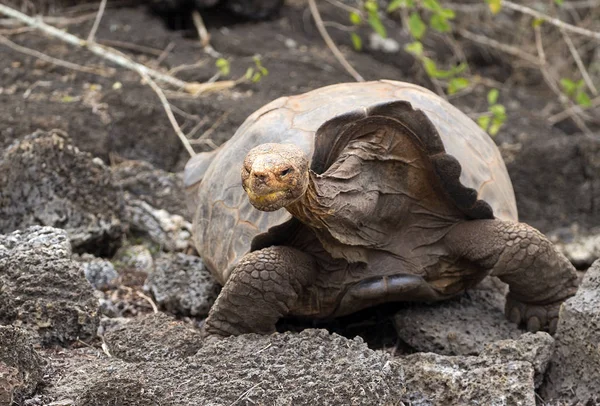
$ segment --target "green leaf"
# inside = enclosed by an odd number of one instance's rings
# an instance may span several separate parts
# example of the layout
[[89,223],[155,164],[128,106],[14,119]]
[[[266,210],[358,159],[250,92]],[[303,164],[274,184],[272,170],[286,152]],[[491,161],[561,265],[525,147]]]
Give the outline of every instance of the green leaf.
[[364,7],[366,11],[371,12],[377,12],[378,8],[378,5],[376,0],[368,0],[364,3]]
[[386,10],[389,14],[390,13],[400,8],[413,8],[414,6],[414,1],[412,0],[392,0],[388,6]]
[[503,125],[504,124],[504,120],[498,120],[494,118],[492,121],[492,122],[488,129],[488,133],[492,136],[498,135],[497,134]]
[[415,39],[420,40],[425,33],[427,28],[425,24],[417,12],[411,12],[408,23],[409,27],[408,27],[411,34]]
[[351,12],[349,16],[350,22],[354,25],[360,25],[362,22],[362,18],[360,14],[355,12]]
[[250,67],[246,70],[245,77],[247,80],[250,80],[254,74],[254,68]]
[[435,14],[431,16],[429,23],[431,28],[437,31],[442,33],[451,31],[450,30],[450,25],[445,17],[440,16],[439,14]]
[[376,10],[373,12],[369,12],[368,15],[368,22],[369,24],[376,33],[383,38],[387,38],[387,32]]
[[477,120],[478,125],[484,130],[487,131],[491,121],[491,117],[486,115],[484,116],[480,116]]
[[451,95],[463,89],[468,87],[470,82],[467,78],[459,77],[451,79],[448,83],[448,93]]
[[228,76],[230,73],[230,64],[228,60],[223,58],[218,58],[215,63],[215,65],[223,76]]
[[536,28],[537,27],[541,26],[545,20],[542,18],[535,18],[532,22],[532,27]]
[[567,78],[561,78],[560,80],[560,84],[564,91],[568,96],[573,96],[575,93],[577,89],[577,84],[571,80]]
[[436,13],[442,10],[442,8],[438,2],[437,0],[423,0],[423,6],[427,9],[432,11]]
[[492,14],[496,14],[499,13],[502,7],[502,0],[486,0],[487,3]]
[[361,51],[362,47],[362,40],[360,36],[356,33],[353,32],[350,34],[353,47],[356,51]]
[[427,57],[423,57],[423,64],[426,72],[430,77],[437,78],[439,77],[440,71],[438,71],[436,64],[433,60]]
[[438,14],[443,17],[447,19],[454,19],[455,17],[455,12],[451,9],[442,9]]
[[463,62],[458,65],[454,66],[450,71],[453,76],[455,76],[461,73],[466,69],[468,65],[467,64]]
[[256,83],[260,81],[262,77],[261,73],[259,72],[255,72],[251,79],[253,83]]
[[494,118],[501,120],[504,120],[506,117],[506,113],[505,108],[503,105],[499,104],[495,104],[495,105],[490,106],[489,111],[493,114]]
[[564,2],[564,0],[554,0],[554,3],[559,6],[562,6]]
[[409,53],[414,55],[420,58],[423,54],[423,46],[421,42],[417,41],[405,45],[404,49]]
[[492,89],[488,92],[487,97],[488,105],[492,105],[496,104],[499,96],[499,92],[498,89]]
[[576,96],[576,103],[583,107],[591,107],[592,103],[589,96],[588,96],[586,92],[582,91],[579,91]]

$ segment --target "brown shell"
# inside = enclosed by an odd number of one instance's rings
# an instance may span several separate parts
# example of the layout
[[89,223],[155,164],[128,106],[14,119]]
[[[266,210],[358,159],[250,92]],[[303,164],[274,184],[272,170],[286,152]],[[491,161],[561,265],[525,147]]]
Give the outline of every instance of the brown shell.
[[212,154],[203,154],[191,159],[185,170],[186,183],[192,193],[191,203],[194,207],[194,235],[196,246],[205,262],[222,284],[226,281],[233,267],[250,250],[253,240],[273,227],[283,225],[292,217],[285,209],[274,212],[262,212],[251,206],[241,186],[240,172],[243,159],[249,150],[262,143],[293,143],[303,149],[312,160],[312,169],[319,173],[331,165],[345,144],[344,129],[357,120],[369,116],[381,116],[393,119],[407,131],[412,133],[428,154],[447,194],[467,218],[494,218],[517,221],[517,210],[512,184],[499,151],[491,138],[463,113],[427,89],[408,83],[384,80],[373,82],[339,84],[322,88],[300,95],[277,99],[252,114],[224,146]]

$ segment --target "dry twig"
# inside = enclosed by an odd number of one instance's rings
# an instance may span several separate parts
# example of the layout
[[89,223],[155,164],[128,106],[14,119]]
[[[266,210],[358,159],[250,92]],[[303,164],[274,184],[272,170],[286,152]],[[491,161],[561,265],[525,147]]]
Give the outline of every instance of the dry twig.
[[486,36],[473,33],[467,30],[461,29],[463,30],[459,30],[460,35],[467,39],[480,44],[485,45],[516,57],[522,59],[535,67],[538,67],[540,63],[538,59],[532,55],[531,55],[516,47],[499,42]]
[[90,73],[105,77],[109,77],[114,73],[114,69],[104,69],[92,67],[88,67],[55,58],[35,50],[24,47],[13,42],[0,34],[0,43],[16,51],[42,60],[49,63],[69,69],[85,73]]
[[597,40],[600,40],[600,33],[566,23],[563,21],[532,9],[528,7],[520,5],[508,0],[503,0],[502,5],[503,9],[506,8],[537,18],[562,29]]
[[154,314],[158,313],[158,308],[157,306],[152,299],[148,296],[139,291],[135,291],[136,294],[140,297],[145,300],[151,305]]
[[356,81],[361,82],[366,81],[352,66],[346,59],[330,36],[325,27],[316,4],[315,0],[308,0],[310,10],[318,30],[321,35],[323,39],[334,55],[338,61],[346,70]]
[[206,144],[206,139],[210,139],[210,135],[214,132],[216,128],[222,124],[232,111],[226,111],[216,120],[215,121],[212,126],[199,137],[196,139],[190,141],[191,144]]
[[588,107],[584,107],[577,105],[571,106],[563,111],[553,115],[548,118],[547,120],[550,125],[553,125],[568,118],[572,117],[572,115],[593,108],[600,106],[600,97],[597,97],[591,100],[591,105]]
[[46,24],[42,21],[31,17],[7,6],[0,4],[0,13],[20,20],[28,25],[38,29],[51,36],[76,46],[88,49],[93,53],[118,65],[137,72],[142,72],[146,75],[155,79],[161,81],[191,94],[199,94],[207,91],[216,90],[233,87],[236,83],[235,81],[224,81],[207,84],[206,83],[186,82],[132,61],[121,53],[111,48],[92,42],[87,42],[73,35]]
[[586,134],[592,133],[583,120],[574,111],[569,109],[572,105],[568,97],[562,92],[557,84],[557,80],[553,76],[548,69],[547,62],[542,40],[540,26],[534,27],[536,46],[540,63],[540,70],[545,81],[553,92],[556,94],[559,100],[568,111],[570,111],[570,116],[579,129]]
[[133,43],[126,42],[117,40],[101,39],[96,41],[97,43],[105,45],[129,50],[134,51],[145,54],[153,55],[158,57],[162,54],[162,50]]
[[87,38],[88,43],[89,42],[95,42],[95,36],[106,7],[107,0],[102,0],[100,4],[98,12],[95,18],[95,20],[91,30]]
[[568,47],[572,56],[575,61],[578,68],[587,86],[590,90],[594,96],[598,94],[598,92],[590,77],[588,72],[576,48],[571,39],[564,29],[560,30],[564,40]]
[[246,391],[241,395],[233,402],[229,405],[232,406],[236,404],[246,396],[253,390],[257,387],[263,383],[262,381],[256,384]]
[[144,71],[138,69],[138,72],[145,80],[150,86],[158,96],[170,122],[174,130],[187,151],[192,157],[195,155],[195,152],[189,142],[189,141],[179,126],[168,101],[164,93],[160,87],[155,83],[153,79],[148,76]]
[[201,15],[198,10],[193,10],[192,15],[192,19],[200,39],[200,43],[205,52],[212,57],[218,58],[222,55],[216,51],[210,44],[210,35],[207,30]]

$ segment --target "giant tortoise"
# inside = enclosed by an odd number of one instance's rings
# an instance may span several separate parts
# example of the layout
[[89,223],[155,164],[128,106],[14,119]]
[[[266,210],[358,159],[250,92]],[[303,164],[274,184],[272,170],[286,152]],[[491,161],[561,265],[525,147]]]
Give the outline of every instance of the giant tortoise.
[[274,332],[277,320],[286,315],[311,318],[325,318],[345,315],[381,303],[397,301],[435,301],[457,296],[489,275],[497,276],[509,285],[506,308],[507,318],[532,330],[555,330],[560,303],[575,293],[577,281],[575,269],[538,230],[518,221],[513,189],[505,165],[494,142],[470,118],[432,92],[412,84],[384,80],[372,82],[338,84],[273,101],[250,116],[228,142],[214,152],[198,154],[186,165],[185,180],[194,214],[194,242],[207,267],[224,286],[205,323],[203,332],[208,335],[230,335]]

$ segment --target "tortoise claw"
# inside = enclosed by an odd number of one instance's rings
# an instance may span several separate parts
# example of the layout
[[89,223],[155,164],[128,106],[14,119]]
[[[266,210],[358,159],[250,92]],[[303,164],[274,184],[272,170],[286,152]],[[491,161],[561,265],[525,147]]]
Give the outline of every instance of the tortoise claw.
[[506,301],[505,312],[508,319],[513,322],[521,326],[525,326],[527,330],[531,332],[544,331],[555,334],[558,322],[559,310],[563,300],[544,305],[527,303],[522,302],[516,299],[509,294]]

